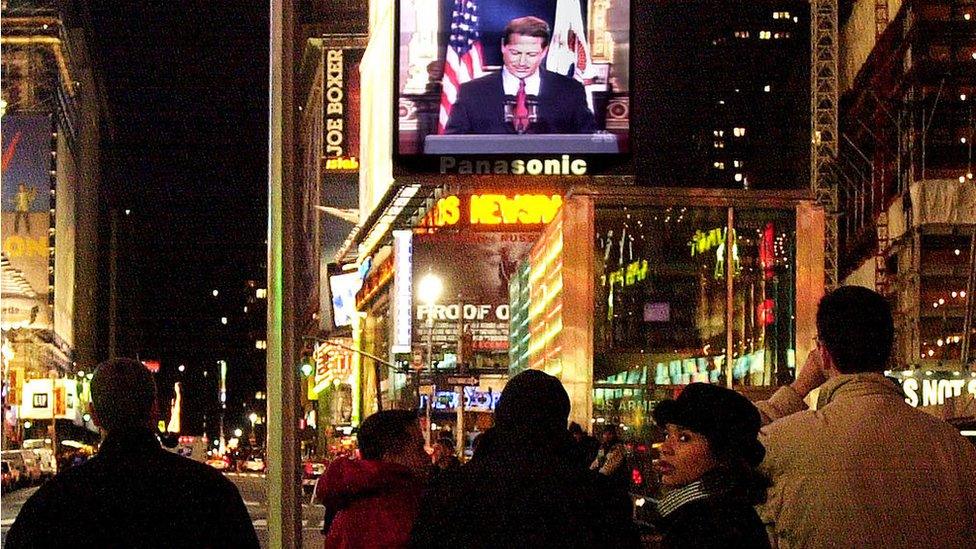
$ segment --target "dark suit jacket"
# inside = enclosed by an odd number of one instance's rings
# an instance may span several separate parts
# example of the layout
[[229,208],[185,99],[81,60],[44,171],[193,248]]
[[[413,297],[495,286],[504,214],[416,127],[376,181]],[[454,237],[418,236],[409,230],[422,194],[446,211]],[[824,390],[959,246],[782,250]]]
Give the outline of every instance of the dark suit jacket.
[[[593,113],[588,109],[584,87],[578,81],[540,68],[541,81],[538,99],[539,106],[538,120],[530,126],[529,132],[540,134],[587,134],[596,132],[596,125]],[[462,84],[445,129],[446,134],[516,134],[513,124],[505,121],[504,112],[505,98],[501,71]]]
[[148,430],[109,434],[96,455],[85,463],[62,472],[42,486],[26,501],[6,538],[5,545],[8,549],[27,547],[115,548],[120,547],[214,547],[258,548],[258,542],[251,520],[235,485],[214,469],[162,449],[154,434]]

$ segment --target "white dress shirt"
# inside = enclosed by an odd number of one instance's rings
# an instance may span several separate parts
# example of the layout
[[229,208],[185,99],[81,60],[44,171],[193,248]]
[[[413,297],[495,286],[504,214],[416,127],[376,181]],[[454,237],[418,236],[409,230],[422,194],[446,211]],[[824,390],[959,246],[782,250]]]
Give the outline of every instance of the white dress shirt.
[[[510,96],[514,96],[518,93],[520,79],[508,71],[507,68],[503,67],[502,74],[504,94]],[[527,95],[539,96],[541,82],[540,69],[536,72],[524,79],[525,83],[525,91]]]

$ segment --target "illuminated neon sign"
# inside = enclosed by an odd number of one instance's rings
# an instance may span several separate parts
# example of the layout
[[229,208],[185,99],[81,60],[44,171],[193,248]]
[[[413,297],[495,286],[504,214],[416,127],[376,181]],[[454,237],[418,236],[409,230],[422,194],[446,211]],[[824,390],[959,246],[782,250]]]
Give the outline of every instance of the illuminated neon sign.
[[394,339],[391,352],[398,353],[407,353],[411,352],[412,332],[412,230],[397,230],[393,232],[394,244],[394,280],[393,325]]
[[560,195],[532,194],[520,194],[512,196],[500,194],[477,194],[468,196],[449,196],[439,199],[422,224],[429,227],[453,226],[465,222],[473,226],[518,226],[547,224],[552,221],[564,202]]
[[618,286],[627,287],[633,285],[646,279],[648,270],[648,264],[647,260],[635,261],[608,274],[601,277],[601,285],[605,286],[609,283],[610,287]]
[[[687,244],[690,248],[691,256],[701,255],[715,248],[716,262],[713,275],[716,280],[724,277],[725,263],[725,246],[727,235],[727,227],[710,229],[707,233],[698,230],[692,235],[691,239]],[[740,266],[740,260],[738,251],[736,231],[732,228],[732,253],[733,275],[739,274]]]
[[357,171],[360,166],[358,155],[359,139],[358,135],[359,83],[357,65],[362,54],[361,50],[337,48],[325,51],[324,124],[324,144],[325,148],[324,169],[328,171]]

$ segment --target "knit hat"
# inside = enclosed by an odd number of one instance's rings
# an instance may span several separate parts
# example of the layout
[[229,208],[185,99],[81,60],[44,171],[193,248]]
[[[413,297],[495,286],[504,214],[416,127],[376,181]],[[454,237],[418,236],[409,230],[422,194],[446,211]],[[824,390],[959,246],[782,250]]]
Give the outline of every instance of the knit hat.
[[708,441],[713,454],[719,457],[741,457],[752,466],[759,466],[765,455],[765,449],[757,438],[761,425],[761,418],[757,409],[747,398],[736,392],[720,386],[703,383],[692,383],[686,387],[676,399],[663,401],[656,406],[653,412],[653,418],[658,425],[674,424],[703,435]]
[[495,408],[495,421],[498,426],[507,429],[530,428],[534,430],[539,428],[565,430],[570,408],[570,401],[567,393],[558,379],[541,371],[529,369],[520,373],[508,381]]

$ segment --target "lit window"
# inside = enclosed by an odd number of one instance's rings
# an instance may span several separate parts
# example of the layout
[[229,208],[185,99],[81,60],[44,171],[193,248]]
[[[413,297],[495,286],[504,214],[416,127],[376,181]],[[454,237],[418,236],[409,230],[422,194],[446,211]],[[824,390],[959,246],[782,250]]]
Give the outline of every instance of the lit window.
[[764,86],[764,92],[770,92],[771,90],[771,86],[767,84],[767,85]]
[[256,340],[255,343],[255,348],[258,349],[265,349],[267,348],[267,344],[266,340]]
[[725,170],[725,166],[724,162],[721,162],[717,161],[713,163],[714,168],[721,170]]
[[749,38],[750,34],[749,31],[736,31],[735,30],[734,35],[736,38],[745,39]]
[[732,130],[735,137],[742,137],[744,136],[746,132],[745,128],[741,127],[737,127]]
[[737,182],[741,182],[743,178],[743,177],[742,173],[736,173],[734,176],[735,181]]
[[734,160],[733,165],[734,167],[739,168],[743,166],[744,162],[743,162],[739,160]]
[[724,148],[724,143],[725,142],[718,140],[713,143],[714,148],[720,149]]
[[714,130],[712,134],[716,137],[723,137],[724,135],[724,130]]
[[228,324],[228,318],[226,317],[221,317],[221,324],[225,325]]
[[258,288],[256,291],[256,296],[258,299],[262,299],[266,298],[267,294],[267,290],[264,288]]
[[769,40],[772,36],[772,35],[771,31],[767,31],[763,30],[765,31],[760,31],[759,35],[759,39],[764,40]]

